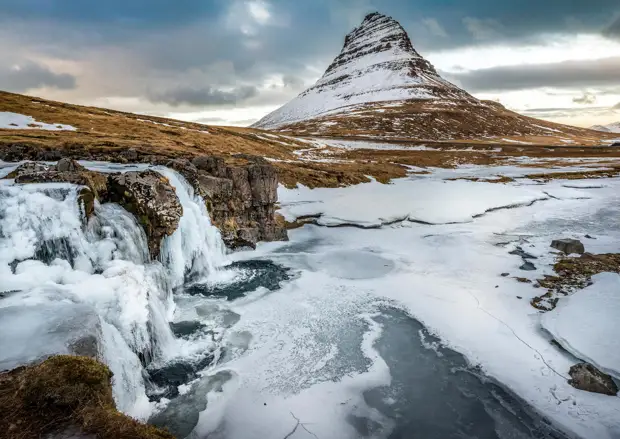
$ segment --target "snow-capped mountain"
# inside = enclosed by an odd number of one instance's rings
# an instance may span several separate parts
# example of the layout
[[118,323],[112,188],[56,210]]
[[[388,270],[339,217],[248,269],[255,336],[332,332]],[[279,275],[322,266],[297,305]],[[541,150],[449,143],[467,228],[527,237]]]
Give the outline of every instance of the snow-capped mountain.
[[593,130],[609,133],[620,133],[620,122],[615,122],[617,123],[613,123],[606,125],[595,125],[590,128]]
[[328,112],[337,113],[352,105],[388,101],[442,99],[475,100],[462,90],[440,77],[433,66],[416,52],[405,30],[396,20],[378,13],[367,15],[360,26],[347,35],[342,50],[315,85],[284,106],[262,119],[255,126],[261,128],[272,129],[280,126],[323,115]]
[[519,137],[523,136],[576,138],[597,137],[596,133],[589,130],[555,124],[526,117],[508,110],[496,102],[480,101],[440,76],[434,67],[415,50],[404,28],[393,18],[377,13],[366,15],[361,25],[347,35],[342,50],[316,83],[294,99],[257,122],[252,127],[303,135],[372,137],[438,140]]

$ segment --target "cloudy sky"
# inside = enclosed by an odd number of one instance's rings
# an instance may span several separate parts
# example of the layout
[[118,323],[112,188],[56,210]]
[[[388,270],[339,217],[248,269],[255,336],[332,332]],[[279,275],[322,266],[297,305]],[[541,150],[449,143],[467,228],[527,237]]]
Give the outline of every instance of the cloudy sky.
[[213,124],[248,125],[298,94],[317,80],[341,48],[345,34],[361,22],[365,14],[377,10],[398,19],[408,32],[417,50],[434,64],[442,74],[478,97],[498,100],[509,108],[537,117],[584,126],[620,121],[620,0],[203,0],[110,0],[95,2],[80,0],[0,0],[0,89],[76,103],[179,118]]

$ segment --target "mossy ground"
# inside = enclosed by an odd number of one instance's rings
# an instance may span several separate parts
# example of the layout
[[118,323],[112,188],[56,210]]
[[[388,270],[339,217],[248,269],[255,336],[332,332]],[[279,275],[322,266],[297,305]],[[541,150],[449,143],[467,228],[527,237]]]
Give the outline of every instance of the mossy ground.
[[620,273],[620,254],[592,254],[586,253],[579,257],[563,257],[557,261],[554,267],[554,271],[558,274],[555,276],[547,276],[537,281],[538,286],[548,289],[546,293],[540,296],[534,298],[531,302],[532,306],[542,311],[548,311],[554,309],[560,297],[568,294],[573,291],[585,288],[591,283],[591,279],[594,275],[605,272],[613,272]]
[[143,424],[117,411],[114,403],[110,381],[113,375],[106,366],[91,358],[71,356],[54,356],[35,366],[22,367],[0,375],[0,437],[10,439],[26,439],[43,437],[50,434],[76,429],[81,432],[93,435],[101,439],[173,439],[172,435],[165,431],[152,426]]

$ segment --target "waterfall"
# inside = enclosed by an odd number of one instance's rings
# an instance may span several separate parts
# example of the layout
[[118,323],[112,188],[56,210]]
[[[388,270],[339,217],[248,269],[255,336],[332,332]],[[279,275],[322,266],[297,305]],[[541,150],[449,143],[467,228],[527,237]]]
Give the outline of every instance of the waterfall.
[[161,260],[169,269],[174,287],[182,285],[187,281],[205,280],[216,273],[216,268],[226,264],[225,247],[219,231],[212,223],[204,201],[200,196],[196,195],[193,188],[180,174],[167,168],[157,168],[158,172],[165,176],[176,190],[177,195],[183,208],[183,214],[176,232],[171,236],[164,239],[161,249]]
[[7,180],[0,183],[0,368],[11,368],[57,353],[72,353],[75,346],[88,349],[90,337],[95,340],[95,353],[113,371],[113,392],[119,409],[139,419],[146,419],[153,408],[146,395],[146,365],[163,364],[187,353],[187,346],[175,338],[169,325],[175,310],[173,290],[191,279],[205,279],[217,273],[217,267],[226,263],[225,249],[217,228],[212,225],[204,202],[182,176],[166,168],[157,168],[175,188],[183,208],[183,214],[176,232],[162,242],[161,261],[150,261],[146,234],[133,216],[116,204],[96,204],[93,216],[87,222],[78,204],[79,187],[68,184],[41,184],[17,185]]

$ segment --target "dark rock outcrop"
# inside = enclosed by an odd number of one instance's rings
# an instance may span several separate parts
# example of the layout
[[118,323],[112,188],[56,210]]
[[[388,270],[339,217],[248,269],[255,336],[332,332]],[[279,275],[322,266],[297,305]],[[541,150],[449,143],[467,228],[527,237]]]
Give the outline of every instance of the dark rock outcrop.
[[173,160],[165,165],[180,172],[194,188],[196,192],[204,198],[213,222],[221,231],[223,240],[229,248],[254,247],[258,241],[287,240],[286,228],[278,221],[275,212],[275,205],[277,201],[277,189],[278,183],[277,172],[273,166],[257,157],[244,155],[237,157],[239,164],[227,164],[222,158],[211,156],[196,157],[191,162],[187,160]]
[[134,214],[144,228],[148,238],[150,255],[154,258],[158,256],[162,239],[173,234],[177,228],[183,213],[182,207],[174,189],[166,178],[151,169],[140,172],[130,172],[119,174],[113,174],[108,177],[108,200],[122,205],[125,209]]
[[584,245],[579,240],[573,239],[562,239],[558,240],[552,240],[551,247],[560,251],[566,254],[584,254],[585,250]]
[[571,367],[569,373],[572,378],[568,381],[570,385],[580,390],[612,396],[616,396],[619,390],[616,384],[610,376],[600,371],[592,365],[587,363],[581,363]]
[[536,270],[536,266],[532,263],[528,261],[524,260],[524,264],[520,266],[520,269],[524,271],[534,271]]

